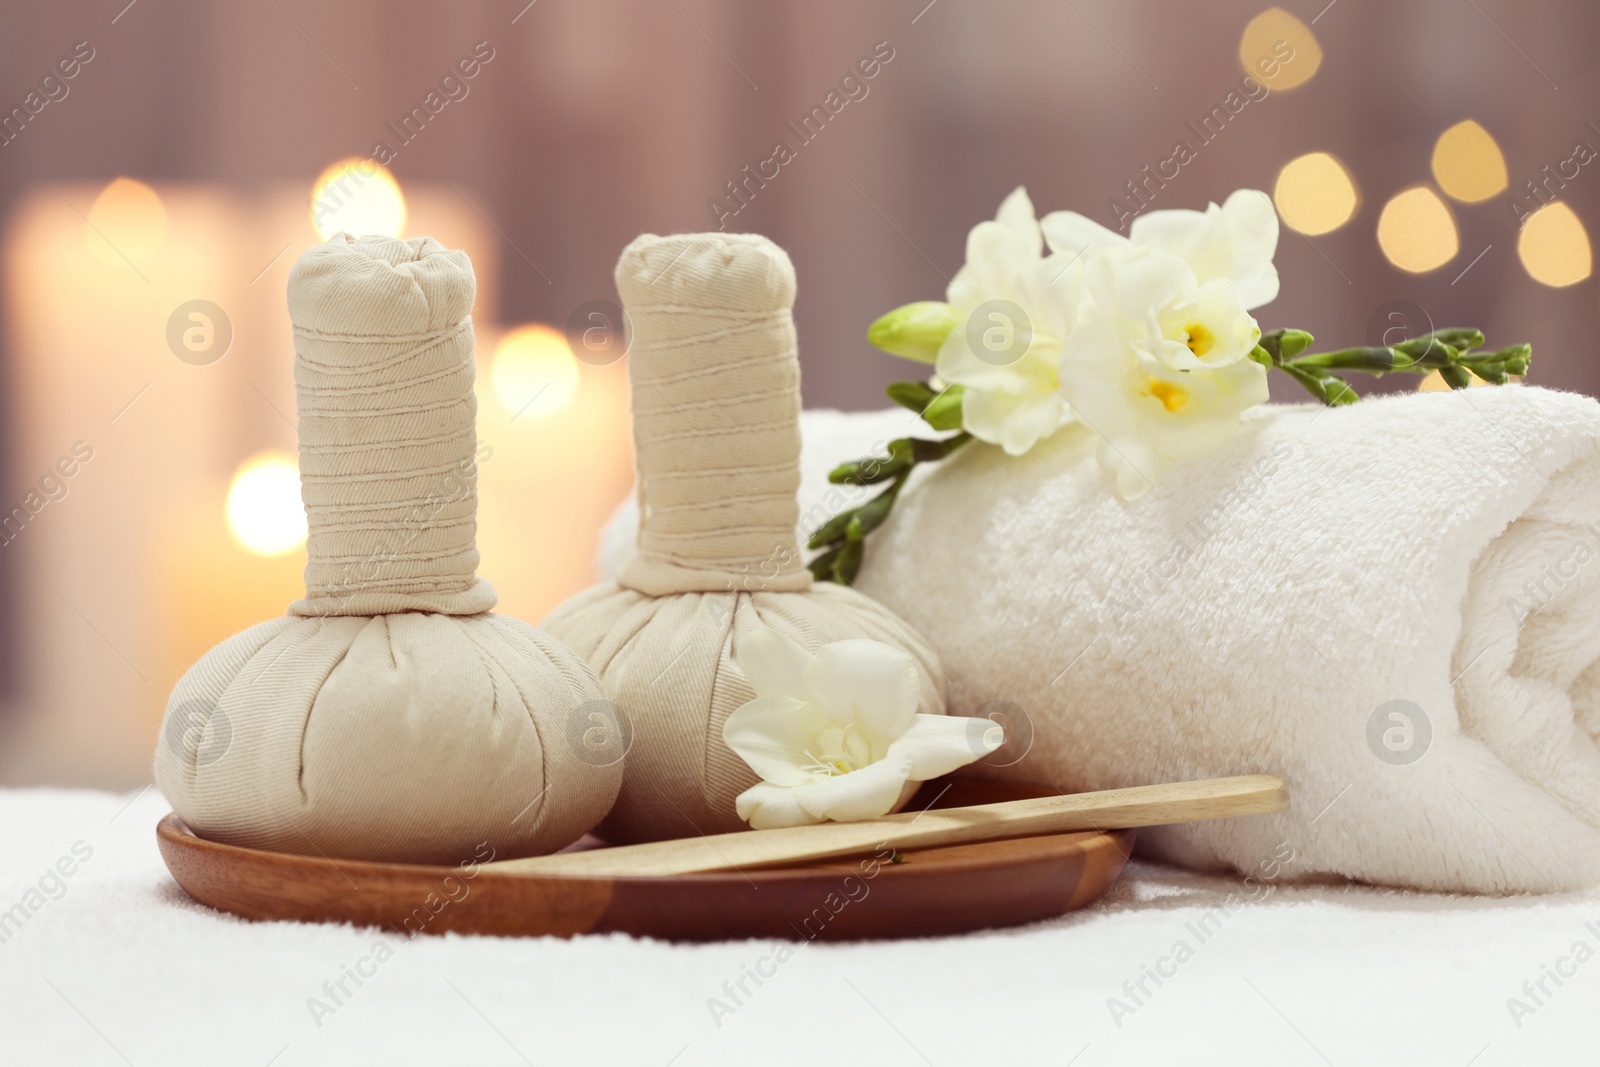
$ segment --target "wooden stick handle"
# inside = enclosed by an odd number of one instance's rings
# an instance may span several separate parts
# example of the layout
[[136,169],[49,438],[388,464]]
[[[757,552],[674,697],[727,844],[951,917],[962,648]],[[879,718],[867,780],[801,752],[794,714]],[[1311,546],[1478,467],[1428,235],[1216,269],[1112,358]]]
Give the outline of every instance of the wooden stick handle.
[[1289,797],[1284,781],[1271,775],[1253,775],[1101,791],[964,807],[908,812],[868,821],[819,824],[771,830],[737,832],[495,862],[484,865],[504,873],[598,877],[654,876],[787,865],[891,849],[925,848],[1041,834],[1140,827],[1269,813],[1288,809]]

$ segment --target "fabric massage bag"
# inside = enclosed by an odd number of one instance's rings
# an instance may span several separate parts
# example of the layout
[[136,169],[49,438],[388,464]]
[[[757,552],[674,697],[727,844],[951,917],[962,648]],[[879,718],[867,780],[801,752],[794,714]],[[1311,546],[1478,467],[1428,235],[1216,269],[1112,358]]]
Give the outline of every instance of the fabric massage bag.
[[644,515],[635,557],[612,582],[592,588],[559,607],[542,625],[589,660],[630,735],[621,795],[599,833],[618,842],[742,830],[734,799],[759,779],[722,739],[722,727],[731,712],[756,696],[734,661],[743,638],[762,627],[783,633],[809,650],[839,640],[870,638],[905,650],[916,661],[923,697],[920,713],[944,713],[943,677],[933,650],[906,623],[852,588],[813,582],[796,543],[800,391],[795,329],[791,312],[796,287],[792,265],[782,249],[758,235],[720,234],[639,237],[624,251],[616,269],[616,283],[633,328],[630,367],[640,506]]
[[295,336],[302,494],[309,524],[306,594],[283,617],[250,628],[213,648],[186,673],[172,692],[155,761],[155,780],[184,821],[204,838],[260,849],[384,861],[455,864],[487,842],[501,857],[552,852],[581,836],[606,815],[618,791],[622,767],[569,742],[571,727],[605,704],[596,679],[581,659],[528,623],[491,613],[497,594],[476,573],[476,448],[472,311],[476,285],[468,256],[429,239],[339,236],[305,253],[291,272],[288,295]]

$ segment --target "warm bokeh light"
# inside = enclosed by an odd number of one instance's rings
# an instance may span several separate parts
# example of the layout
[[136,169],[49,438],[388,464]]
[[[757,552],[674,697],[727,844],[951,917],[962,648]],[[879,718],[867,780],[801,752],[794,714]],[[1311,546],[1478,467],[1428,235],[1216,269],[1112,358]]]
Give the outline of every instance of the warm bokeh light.
[[400,236],[408,216],[404,196],[396,180],[387,170],[370,159],[353,157],[336,162],[324,170],[313,185],[310,208],[312,222],[320,238],[324,240],[341,231],[357,236],[368,234]]
[[278,449],[257,454],[240,465],[233,478],[226,500],[226,518],[229,531],[240,546],[254,554],[267,557],[279,556],[299,548],[307,540],[307,523],[301,497],[298,464],[293,454]]
[[1241,37],[1239,52],[1240,60],[1246,72],[1271,90],[1289,89],[1308,81],[1320,66],[1322,55],[1319,43],[1309,26],[1282,8],[1272,7],[1261,13],[1247,24]]
[[107,185],[95,199],[88,213],[88,226],[85,230],[85,246],[97,260],[119,266],[129,261],[136,264],[149,260],[162,248],[167,232],[167,215],[159,195],[148,184],[129,178],[119,177]]
[[1443,201],[1430,187],[1418,186],[1399,192],[1385,204],[1377,225],[1378,242],[1384,254],[1395,267],[1413,273],[1421,273],[1437,269],[1452,259],[1459,250],[1459,241],[1454,219]]
[[[1452,390],[1438,371],[1434,370],[1430,372],[1421,379],[1418,385],[1418,391],[1435,391],[1448,392]],[[1473,375],[1471,382],[1472,387],[1489,385],[1489,383]],[[1522,380],[1517,377],[1512,380]]]
[[1478,202],[1500,193],[1508,186],[1507,170],[1503,154],[1493,137],[1475,120],[1465,120],[1444,131],[1437,140],[1432,157],[1432,172],[1441,189],[1454,199],[1465,202]]
[[558,412],[571,403],[579,387],[579,367],[562,332],[543,324],[534,324],[517,328],[504,336],[496,348],[491,367],[491,379],[496,397],[513,417],[537,417]]
[[1274,201],[1286,225],[1302,233],[1314,236],[1335,230],[1353,217],[1358,203],[1358,194],[1349,174],[1337,158],[1326,152],[1314,152],[1300,156],[1286,164],[1279,173],[1274,191]]
[[1566,203],[1556,201],[1541,208],[1525,220],[1518,239],[1518,254],[1525,269],[1535,280],[1552,287],[1570,286],[1589,277],[1592,267],[1591,246],[1583,223]]

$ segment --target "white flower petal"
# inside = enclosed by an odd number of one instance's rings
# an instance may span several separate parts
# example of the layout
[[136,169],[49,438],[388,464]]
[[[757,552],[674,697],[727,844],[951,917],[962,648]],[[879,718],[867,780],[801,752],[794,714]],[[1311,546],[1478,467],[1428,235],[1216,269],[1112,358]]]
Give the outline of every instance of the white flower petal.
[[1042,254],[1043,240],[1032,203],[1024,187],[1019,186],[1004,199],[994,220],[1012,231],[1035,256]]
[[1067,211],[1057,211],[1046,215],[1039,223],[1047,244],[1052,251],[1070,257],[1078,256],[1091,249],[1107,245],[1126,245],[1129,239],[1075,212]]
[[1268,402],[1269,396],[1267,368],[1251,360],[1245,360],[1207,375],[1232,394],[1231,406],[1241,413],[1251,407]]
[[736,664],[759,696],[797,696],[802,690],[804,673],[811,660],[811,653],[792,639],[774,630],[760,628],[737,638],[733,657]]
[[818,818],[847,821],[875,818],[888,814],[899,800],[902,790],[909,778],[912,762],[909,752],[890,753],[877,762],[850,773],[822,779],[793,790],[796,801],[808,813]]
[[1099,249],[1086,269],[1085,280],[1100,311],[1137,321],[1146,320],[1153,310],[1194,292],[1197,287],[1193,270],[1178,256],[1134,245],[1133,247]]
[[[1132,244],[1104,243],[1091,249],[1078,286],[1082,321],[1063,339],[1058,369],[1060,389],[1075,417],[1103,437],[1098,459],[1124,500],[1141,496],[1176,463],[1201,457],[1225,445],[1238,431],[1243,410],[1266,399],[1265,369],[1248,358],[1261,332],[1248,308],[1276,294],[1277,275],[1270,261],[1277,244],[1277,215],[1265,195],[1239,192],[1223,207],[1211,204],[1205,212],[1165,211],[1147,213],[1132,224]],[[1071,226],[1048,215],[1043,227],[1054,248],[1058,231],[1092,232],[1084,220]]]
[[[1125,375],[1131,348],[1135,343],[1146,339],[1145,328],[1136,321],[1108,316],[1087,320],[1071,333],[1063,344],[1059,365],[1060,379],[1075,410],[1083,410],[1079,399],[1067,386],[1068,382],[1078,383],[1096,379],[1121,383]],[[1096,420],[1095,429],[1103,433]],[[1092,412],[1087,418],[1096,419]]]
[[770,695],[756,698],[735,709],[725,721],[722,733],[724,742],[764,780],[782,786],[796,786],[812,780],[816,775],[806,769],[813,761],[813,752],[820,716],[803,701],[789,696]]
[[1027,298],[1026,281],[1040,261],[1038,253],[1011,229],[997,222],[981,222],[969,232],[964,266],[947,289],[947,301],[963,316],[980,304],[995,299],[1023,300]]
[[1145,384],[1134,404],[1137,417],[1137,433],[1154,449],[1172,460],[1193,460],[1210,454],[1230,442],[1239,430],[1241,412],[1267,399],[1266,369],[1253,361],[1245,360],[1220,368],[1203,368],[1192,371],[1175,371],[1153,362],[1141,361],[1138,372]]
[[858,724],[877,755],[910,726],[921,700],[921,685],[915,661],[908,653],[878,641],[859,639],[829,643],[818,650],[805,674],[806,694],[819,710],[838,725]]
[[1164,346],[1158,354],[1166,365],[1179,371],[1226,366],[1246,358],[1259,339],[1261,331],[1253,318],[1243,307],[1230,280],[1219,278],[1204,283],[1190,295],[1170,303],[1158,311],[1163,336],[1177,340],[1180,344]]
[[997,749],[1004,741],[1003,727],[989,718],[919,714],[909,729],[891,746],[890,753],[902,750],[911,756],[910,781],[925,781],[951,772],[982,758]]
[[1279,235],[1277,214],[1268,195],[1255,189],[1241,189],[1232,194],[1222,208],[1212,203],[1206,211],[1168,210],[1149,212],[1135,220],[1129,232],[1135,244],[1165,251],[1183,258],[1192,268],[1200,284],[1221,277],[1234,283],[1247,310],[1271,301],[1278,294],[1279,278],[1272,262]]
[[1067,405],[1059,392],[1053,388],[1048,392],[1019,392],[969,388],[963,396],[963,427],[980,439],[1000,446],[1009,454],[1015,456],[1024,454],[1040,441],[1054,433],[1068,417]]
[[736,812],[740,818],[756,829],[770,829],[818,823],[822,819],[807,812],[798,801],[795,790],[761,782],[740,794],[735,801]]
[[[1067,417],[1067,404],[1056,396],[1060,341],[1075,327],[1082,305],[1082,268],[1073,255],[1054,254],[1043,259],[1044,235],[1026,191],[1020,187],[1007,196],[993,222],[981,222],[968,233],[965,262],[947,287],[947,300],[959,319],[934,360],[941,381],[966,388],[962,426],[979,438],[1019,455],[1055,430]],[[1077,222],[1062,216],[1056,226],[1065,235],[1081,234],[1086,245],[1125,240],[1079,217]]]
[[935,361],[935,371],[943,382],[974,388],[984,388],[1011,391],[1026,387],[1026,381],[1017,368],[1017,364],[997,365],[979,358],[970,347],[964,318],[943,342]]
[[1158,453],[1145,442],[1134,436],[1126,436],[1114,441],[1107,439],[1102,442],[1097,458],[1102,468],[1112,475],[1115,492],[1121,500],[1130,501],[1137,500],[1161,481],[1170,465],[1170,460]]
[[1141,246],[1166,252],[1184,259],[1198,276],[1205,275],[1203,280],[1226,275],[1232,264],[1232,242],[1225,218],[1217,205],[1211,203],[1206,211],[1170,209],[1147,212],[1135,219],[1130,229],[1132,241]]
[[1273,262],[1279,238],[1279,220],[1274,206],[1268,194],[1254,189],[1239,189],[1229,196],[1222,209],[1233,237],[1233,264],[1230,277],[1245,308],[1254,309],[1274,300],[1279,293],[1279,277]]

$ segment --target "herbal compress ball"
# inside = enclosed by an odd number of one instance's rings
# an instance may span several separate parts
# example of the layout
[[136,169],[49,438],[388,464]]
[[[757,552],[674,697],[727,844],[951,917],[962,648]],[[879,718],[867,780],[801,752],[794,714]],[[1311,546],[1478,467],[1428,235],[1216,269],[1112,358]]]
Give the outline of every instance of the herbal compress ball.
[[907,624],[849,587],[813,582],[796,545],[800,391],[793,304],[795,275],[786,253],[765,238],[745,233],[639,237],[623,252],[615,277],[632,326],[630,363],[641,514],[640,550],[615,583],[597,586],[561,605],[543,625],[589,660],[631,732],[622,792],[599,832],[616,841],[638,841],[742,829],[733,800],[759,778],[721,739],[727,715],[756,695],[732,660],[742,638],[760,628],[776,629],[813,651],[827,642],[868,637],[907,650],[918,663],[924,695],[922,713],[944,713],[943,684],[935,653]]
[[302,494],[309,523],[306,594],[282,617],[246,630],[215,647],[187,672],[171,694],[155,763],[156,781],[188,826],[205,838],[268,850],[387,861],[457,863],[487,842],[501,857],[555,851],[583,834],[608,812],[620,784],[620,755],[575,743],[593,717],[610,714],[595,677],[578,656],[525,622],[490,613],[497,595],[476,573],[476,451],[472,308],[476,287],[469,257],[429,239],[339,236],[305,253],[291,273],[288,296],[295,334]]

